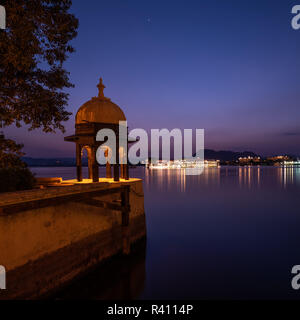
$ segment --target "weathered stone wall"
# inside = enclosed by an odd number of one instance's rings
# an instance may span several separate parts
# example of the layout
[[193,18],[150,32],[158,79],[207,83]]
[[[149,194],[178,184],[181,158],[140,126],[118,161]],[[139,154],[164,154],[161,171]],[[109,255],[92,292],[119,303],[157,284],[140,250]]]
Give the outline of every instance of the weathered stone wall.
[[[82,203],[72,202],[65,203],[38,209],[34,209],[12,214],[0,216],[0,264],[6,268],[7,274],[7,291],[0,291],[0,298],[28,298],[37,297],[50,291],[69,281],[92,266],[122,251],[122,212],[105,209]],[[130,211],[129,238],[131,243],[144,238],[146,234],[143,191],[142,180],[133,179],[128,182],[116,183],[121,185],[130,184]],[[87,184],[82,185],[25,192],[5,195],[0,201],[0,205],[14,202],[27,201],[33,198],[45,198],[62,193],[70,194],[104,187],[100,184]],[[117,202],[120,198],[119,194],[101,196],[96,199],[112,202]]]

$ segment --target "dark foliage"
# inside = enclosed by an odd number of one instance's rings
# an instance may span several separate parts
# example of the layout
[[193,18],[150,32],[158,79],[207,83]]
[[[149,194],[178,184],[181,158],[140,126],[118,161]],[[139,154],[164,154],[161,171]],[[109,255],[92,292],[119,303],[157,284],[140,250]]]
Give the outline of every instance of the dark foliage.
[[41,128],[46,132],[50,132],[56,129],[64,130],[62,122],[68,120],[70,114],[65,109],[69,96],[61,90],[74,86],[69,81],[69,74],[63,67],[63,63],[74,50],[69,42],[77,35],[78,20],[69,12],[72,2],[71,0],[5,0],[0,3],[5,6],[7,18],[7,30],[0,30],[0,127],[15,124],[18,128],[23,123],[30,125],[30,129]]
[[247,156],[253,157],[257,157],[258,155],[252,152],[246,152],[248,151],[243,152],[223,151],[216,151],[208,149],[205,149],[205,159],[214,159],[224,161],[235,161],[239,159],[241,157],[249,157]]
[[35,179],[33,175],[29,169],[27,168],[14,168],[10,167],[12,168],[0,168],[0,193],[18,191],[24,190],[28,190],[33,188],[35,184]]
[[16,144],[13,140],[7,139],[6,140],[4,135],[0,133],[0,168],[23,168],[27,167],[26,163],[22,161],[20,157],[21,157],[25,154],[20,150],[24,147],[20,144]]
[[[52,132],[58,129],[64,131],[62,123],[68,119],[70,114],[65,110],[68,100],[68,94],[62,90],[73,86],[69,81],[69,74],[63,67],[63,63],[74,50],[69,42],[77,35],[78,21],[75,16],[69,13],[72,2],[71,0],[4,0],[0,2],[6,8],[7,30],[0,30],[0,128],[14,124],[18,127],[23,123],[29,125],[31,129],[41,128],[46,132]],[[3,134],[0,134],[0,192],[30,189],[34,184],[34,177],[21,158],[24,155],[21,150],[23,146],[5,138]]]
[[35,179],[31,171],[27,168],[27,164],[19,158],[23,155],[21,150],[23,147],[23,145],[16,144],[13,140],[5,139],[4,135],[0,134],[0,193],[15,191],[31,189],[35,186]]

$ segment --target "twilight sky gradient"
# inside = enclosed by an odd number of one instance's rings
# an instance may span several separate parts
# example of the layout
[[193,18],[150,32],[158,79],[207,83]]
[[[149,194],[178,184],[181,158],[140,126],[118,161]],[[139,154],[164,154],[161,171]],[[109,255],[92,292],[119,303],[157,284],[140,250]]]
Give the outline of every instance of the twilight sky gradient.
[[300,1],[275,0],[120,0],[73,0],[73,11],[80,20],[79,34],[73,43],[76,51],[65,65],[71,73],[71,79],[76,87],[70,91],[70,101],[68,109],[74,114],[66,125],[66,134],[43,134],[39,131],[28,132],[24,129],[7,128],[3,131],[7,136],[25,144],[26,156],[39,157],[51,157],[74,156],[75,145],[63,141],[63,136],[73,134],[75,112],[84,102],[97,95],[97,85],[101,75],[107,88],[104,93],[124,110],[131,128],[188,128],[204,128],[206,132],[206,148],[257,152],[263,155],[290,153],[300,155],[300,31],[291,29],[292,7]]

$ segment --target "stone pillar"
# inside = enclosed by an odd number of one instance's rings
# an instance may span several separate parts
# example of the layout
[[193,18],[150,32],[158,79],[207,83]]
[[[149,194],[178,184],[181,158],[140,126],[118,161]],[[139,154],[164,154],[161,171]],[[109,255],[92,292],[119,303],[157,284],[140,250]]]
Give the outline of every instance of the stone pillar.
[[99,173],[98,164],[96,158],[96,149],[94,145],[92,148],[91,146],[91,150],[92,158],[91,156],[92,162],[92,167],[93,177],[93,181],[94,183],[99,182]]
[[114,181],[116,182],[120,181],[119,168],[119,137],[117,134],[116,149],[116,164],[114,164]]
[[77,174],[77,178],[78,182],[81,182],[82,180],[82,149],[81,147],[77,142],[76,147],[76,160]]
[[[111,165],[108,160],[107,158],[106,167],[106,178],[108,179],[112,178],[111,169]],[[108,148],[105,152],[105,157],[108,158],[109,153]]]
[[90,146],[87,150],[88,158],[88,169],[89,179],[92,180],[93,178],[93,173],[92,158],[92,152]]
[[124,168],[125,165],[123,164],[119,165],[121,166],[121,179],[125,179]]
[[129,164],[125,164],[124,167],[124,178],[125,180],[129,180]]
[[[124,178],[125,180],[129,180],[130,179],[129,176],[129,166],[128,151],[129,150],[128,147],[129,149],[128,142],[128,138],[127,140],[127,152],[125,156],[127,160],[127,164],[124,165]],[[128,137],[128,134],[127,135]]]
[[[122,149],[120,153],[121,165],[121,178],[127,180],[129,180],[128,163],[128,138],[127,140],[127,145],[124,149],[122,146]],[[128,135],[128,129],[127,131],[127,137]]]

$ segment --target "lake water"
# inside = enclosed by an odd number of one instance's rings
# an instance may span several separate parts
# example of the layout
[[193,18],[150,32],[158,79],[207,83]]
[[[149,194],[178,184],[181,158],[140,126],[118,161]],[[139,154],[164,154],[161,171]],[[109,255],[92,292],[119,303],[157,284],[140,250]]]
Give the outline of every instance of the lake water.
[[[291,286],[292,275],[291,270],[294,265],[300,265],[300,168],[250,167],[235,167],[207,168],[201,176],[185,176],[184,171],[178,170],[148,170],[140,167],[130,171],[131,176],[144,179],[145,207],[147,223],[147,243],[128,259],[120,257],[94,270],[54,296],[59,299],[73,298],[114,299],[253,299],[300,298],[300,291],[294,291]],[[55,176],[67,179],[74,178],[76,168],[32,168],[38,176]]]

